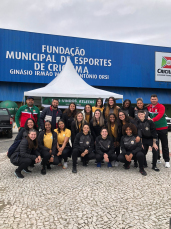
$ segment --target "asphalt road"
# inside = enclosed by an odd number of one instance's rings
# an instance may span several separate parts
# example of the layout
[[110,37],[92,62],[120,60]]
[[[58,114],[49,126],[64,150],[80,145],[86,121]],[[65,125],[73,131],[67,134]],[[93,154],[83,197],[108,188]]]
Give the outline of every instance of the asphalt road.
[[0,139],[0,153],[7,152],[8,148],[10,147],[14,140],[17,134],[18,133],[13,133],[13,138],[10,139],[5,136],[1,136]]

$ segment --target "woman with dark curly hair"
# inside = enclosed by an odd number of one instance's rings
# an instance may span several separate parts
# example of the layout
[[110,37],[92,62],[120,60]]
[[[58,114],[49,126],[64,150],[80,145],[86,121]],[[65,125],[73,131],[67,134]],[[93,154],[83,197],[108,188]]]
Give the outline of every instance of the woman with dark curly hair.
[[73,102],[72,101],[69,105],[68,109],[67,109],[63,112],[62,119],[64,120],[65,126],[66,128],[71,130],[71,124],[74,119],[76,115],[77,110],[76,109],[76,104]]
[[122,135],[120,146],[121,144],[121,149],[122,153],[118,156],[118,160],[123,163],[124,163],[124,167],[125,169],[129,169],[130,168],[131,160],[134,159],[138,160],[139,166],[139,171],[142,175],[146,176],[147,174],[143,167],[144,165],[144,155],[142,151],[142,143],[140,142],[137,143],[136,140],[137,133],[137,129],[135,125],[131,123],[128,123],[124,125],[122,129],[123,131],[123,137]]

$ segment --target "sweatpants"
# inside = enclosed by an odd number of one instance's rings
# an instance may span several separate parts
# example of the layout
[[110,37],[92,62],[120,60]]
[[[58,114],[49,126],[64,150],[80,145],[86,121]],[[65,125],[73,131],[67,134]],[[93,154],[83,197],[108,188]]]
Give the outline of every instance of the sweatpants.
[[153,156],[152,159],[153,167],[157,167],[156,166],[158,155],[158,150],[155,150],[154,147],[152,147],[153,144],[153,139],[147,139],[143,138],[142,141],[142,143],[144,147],[143,152],[145,156],[144,161],[144,165],[147,165],[146,156],[146,154],[148,153],[149,145],[150,147],[151,145],[152,149]]
[[16,166],[17,166],[19,167],[15,170],[18,172],[20,172],[24,169],[27,169],[28,167],[29,166],[36,161],[29,158],[21,157],[20,156],[17,162],[15,160],[11,160],[11,163]]
[[[133,156],[132,160],[137,159],[137,160],[139,164],[139,168],[143,168],[144,162],[144,153],[140,151],[138,152]],[[118,157],[118,160],[121,162],[127,164],[125,165],[129,165],[131,163],[127,161],[125,157],[125,154],[121,153]],[[129,151],[128,156],[130,153]]]
[[[168,140],[168,129],[164,129],[162,130],[156,130],[158,135],[158,139],[161,140],[162,150],[163,158],[165,162],[169,162],[170,160],[169,155]],[[158,158],[159,160],[160,158],[160,151],[159,149]]]
[[82,158],[81,155],[83,152],[82,153],[79,149],[75,148],[74,150],[73,148],[72,155],[73,167],[76,167],[77,159],[79,157],[81,157],[82,160],[83,161],[88,161],[94,159],[95,159],[95,155],[93,151],[87,154],[83,157]]
[[[109,161],[110,162],[115,161],[113,160],[117,160],[117,157],[115,153],[110,154],[108,155]],[[97,153],[96,154],[96,159],[97,163],[101,162],[104,158],[104,156]],[[106,154],[108,154],[107,152]]]

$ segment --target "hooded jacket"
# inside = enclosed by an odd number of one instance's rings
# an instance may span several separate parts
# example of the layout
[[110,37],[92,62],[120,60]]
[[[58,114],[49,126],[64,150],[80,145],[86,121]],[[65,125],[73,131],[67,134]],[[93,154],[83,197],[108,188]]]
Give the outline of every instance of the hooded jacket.
[[137,122],[137,126],[140,131],[141,131],[142,137],[142,138],[149,139],[157,139],[157,134],[154,122],[152,120],[144,119],[144,121],[138,120]]
[[121,149],[123,154],[126,155],[130,155],[132,153],[134,155],[136,155],[136,153],[142,150],[142,144],[143,143],[139,142],[137,144],[135,140],[137,136],[131,135],[132,136],[125,135],[123,137],[122,135],[120,146],[121,144]]
[[83,132],[81,132],[77,134],[74,141],[73,148],[77,148],[80,152],[84,152],[85,150],[86,149],[87,149],[89,153],[93,151],[94,149],[94,141],[92,135],[89,134],[89,132],[86,136]]

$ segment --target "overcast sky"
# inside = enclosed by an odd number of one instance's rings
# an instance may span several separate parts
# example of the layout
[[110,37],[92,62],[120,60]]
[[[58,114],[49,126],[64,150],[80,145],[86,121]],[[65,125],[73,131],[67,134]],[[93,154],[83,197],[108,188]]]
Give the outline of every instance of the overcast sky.
[[79,37],[90,38],[103,40],[118,41],[132,43],[153,45],[171,47],[171,0],[93,0],[1,0],[0,5],[0,28],[52,34]]

